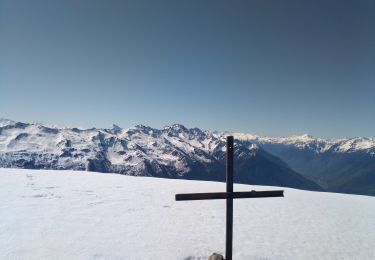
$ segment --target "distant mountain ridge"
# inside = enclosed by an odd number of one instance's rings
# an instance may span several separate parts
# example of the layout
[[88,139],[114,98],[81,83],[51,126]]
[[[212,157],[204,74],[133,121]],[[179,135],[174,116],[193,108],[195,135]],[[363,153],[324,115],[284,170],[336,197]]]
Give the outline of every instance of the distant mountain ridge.
[[[188,129],[182,125],[176,124],[160,129],[155,129],[147,126],[139,125],[128,129],[124,129],[115,125],[109,129],[88,129],[48,127],[37,123],[25,123],[9,121],[0,128],[0,167],[42,169],[63,169],[84,170],[102,172],[111,172],[129,175],[221,181],[225,181],[225,169],[226,135],[202,130],[195,128]],[[319,186],[291,169],[284,162],[255,145],[246,147],[236,140],[235,145],[235,182],[246,183],[283,186],[313,190],[322,190]]]
[[[23,123],[10,120],[0,120],[0,167],[39,169],[62,169],[85,170],[103,172],[112,172],[129,175],[206,180],[225,181],[225,138],[228,133],[206,131],[198,128],[187,128],[180,124],[176,124],[160,129],[139,125],[127,130],[115,125],[108,129],[87,129],[50,127],[36,123]],[[375,141],[370,138],[361,138],[330,140],[318,139],[307,135],[290,137],[263,137],[249,134],[235,133],[235,181],[242,183],[281,186],[313,190],[325,190],[360,194],[375,195],[374,190]]]
[[328,140],[317,138],[307,135],[288,137],[265,137],[247,134],[238,133],[234,135],[244,144],[250,146],[254,144],[258,145],[268,152],[278,157],[287,163],[291,168],[317,183],[325,189],[329,191],[369,195],[375,195],[375,140],[371,138],[362,137],[338,139],[328,139]]
[[363,137],[346,138],[336,139],[326,139],[316,138],[310,135],[306,134],[301,135],[297,136],[283,137],[271,137],[255,135],[243,133],[234,133],[235,137],[243,141],[249,141],[254,143],[265,144],[269,144],[290,145],[300,149],[307,149],[315,152],[316,153],[323,153],[328,151],[340,153],[351,152],[364,152],[369,154],[375,157],[375,140],[371,138]]

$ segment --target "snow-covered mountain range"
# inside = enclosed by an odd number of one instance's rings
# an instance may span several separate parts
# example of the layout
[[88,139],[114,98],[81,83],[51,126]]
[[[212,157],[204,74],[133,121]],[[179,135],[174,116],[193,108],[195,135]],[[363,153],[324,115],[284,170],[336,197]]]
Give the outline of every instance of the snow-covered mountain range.
[[325,139],[315,138],[309,135],[305,135],[288,137],[267,137],[238,133],[234,136],[247,145],[257,144],[268,152],[278,157],[289,165],[291,168],[319,184],[323,189],[331,191],[358,194],[375,195],[375,139],[363,137],[338,139]]
[[334,139],[326,139],[316,138],[310,135],[306,134],[301,135],[297,136],[283,137],[271,137],[255,135],[243,133],[234,133],[236,138],[245,141],[249,141],[254,143],[265,144],[270,144],[289,145],[301,150],[309,150],[315,153],[333,152],[340,153],[363,152],[375,157],[375,140],[371,138],[361,137],[350,138]]
[[[115,125],[109,129],[91,129],[63,128],[47,126],[37,123],[24,123],[7,120],[0,120],[0,167],[39,169],[66,169],[121,173],[128,175],[224,181],[225,175],[225,138],[227,134],[201,130],[197,128],[188,129],[182,125],[177,124],[158,129],[140,125],[128,129],[124,129]],[[236,182],[290,187],[314,190],[330,190],[375,195],[374,182],[370,183],[375,174],[375,140],[368,138],[360,138],[333,140],[318,139],[307,135],[291,137],[276,138],[264,137],[247,134],[235,133],[235,178]],[[354,179],[365,178],[366,189],[352,190],[339,190]],[[344,172],[339,168],[345,166]]]

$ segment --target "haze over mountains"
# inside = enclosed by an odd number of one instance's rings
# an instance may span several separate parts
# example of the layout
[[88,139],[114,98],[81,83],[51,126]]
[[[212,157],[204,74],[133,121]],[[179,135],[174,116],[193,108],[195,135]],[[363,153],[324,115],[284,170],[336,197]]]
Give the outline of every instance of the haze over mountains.
[[260,146],[265,150],[280,158],[298,172],[317,183],[325,190],[338,192],[358,194],[375,195],[375,139],[362,137],[342,139],[334,139],[328,140],[317,138],[307,135],[277,138],[263,137],[246,134],[235,134],[236,137],[243,140],[244,144],[250,145],[255,143]]
[[[179,124],[168,126],[163,129],[156,129],[141,125],[126,130],[115,125],[109,129],[86,129],[50,127],[36,123],[24,123],[7,120],[0,120],[0,167],[38,169],[83,170],[102,172],[111,172],[129,175],[204,180],[225,181],[225,138],[228,133],[219,133],[193,128],[189,129]],[[308,135],[278,138],[265,137],[235,132],[235,181],[241,183],[289,187],[312,190],[320,190],[369,195],[375,195],[375,141],[370,138],[358,138],[327,140],[312,137]]]

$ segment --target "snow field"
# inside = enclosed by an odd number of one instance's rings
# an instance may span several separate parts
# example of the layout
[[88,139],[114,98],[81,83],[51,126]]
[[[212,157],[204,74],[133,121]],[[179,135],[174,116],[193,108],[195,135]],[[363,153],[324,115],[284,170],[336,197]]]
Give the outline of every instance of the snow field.
[[[179,193],[225,191],[225,183],[162,179],[70,171],[59,171],[8,169],[0,169],[0,259],[119,259],[140,260],[157,258],[167,260],[188,260],[207,259],[212,252],[224,254],[225,242],[225,200],[174,202],[174,194]],[[234,202],[234,259],[375,259],[375,197],[313,192],[284,188],[285,198],[239,199]],[[235,191],[280,189],[281,188],[244,185],[235,185]]]

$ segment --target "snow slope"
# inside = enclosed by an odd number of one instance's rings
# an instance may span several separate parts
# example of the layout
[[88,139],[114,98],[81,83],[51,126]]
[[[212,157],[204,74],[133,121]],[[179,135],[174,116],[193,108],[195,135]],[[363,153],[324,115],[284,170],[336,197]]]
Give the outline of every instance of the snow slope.
[[[148,259],[181,260],[205,259],[213,252],[224,253],[225,201],[206,201],[175,202],[174,193],[221,191],[225,189],[225,183],[164,179],[69,171],[6,169],[0,169],[0,259],[122,259],[141,260]],[[313,192],[297,190],[286,188],[284,198],[254,199],[243,199],[234,201],[234,259],[375,259],[375,197]],[[235,190],[266,190],[279,188],[243,185],[235,185]]]

